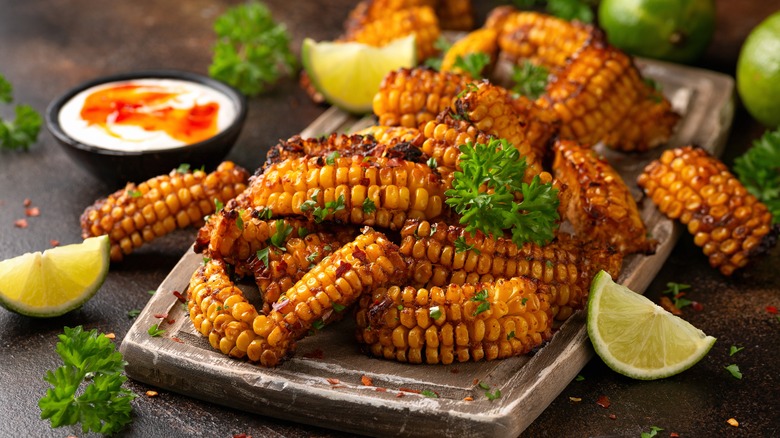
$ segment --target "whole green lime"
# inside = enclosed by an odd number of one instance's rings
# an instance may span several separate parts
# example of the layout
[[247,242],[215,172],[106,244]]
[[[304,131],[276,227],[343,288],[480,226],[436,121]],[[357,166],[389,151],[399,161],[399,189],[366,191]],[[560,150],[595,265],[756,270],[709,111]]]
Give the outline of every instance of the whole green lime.
[[694,61],[704,52],[712,37],[715,26],[715,9],[714,0],[601,0],[598,11],[599,23],[606,32],[608,40],[611,44],[631,54],[674,62],[689,63]]
[[768,127],[773,128],[780,126],[780,12],[776,12],[753,29],[745,41],[741,49],[737,65],[737,88],[744,105],[753,117]]

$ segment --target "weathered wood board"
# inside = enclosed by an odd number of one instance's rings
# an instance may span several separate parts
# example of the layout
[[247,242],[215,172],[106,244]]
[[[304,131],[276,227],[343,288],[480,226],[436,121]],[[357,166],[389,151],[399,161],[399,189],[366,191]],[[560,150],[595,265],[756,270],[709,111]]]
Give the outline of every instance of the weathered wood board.
[[[514,437],[527,427],[573,379],[593,354],[586,332],[584,312],[579,312],[562,325],[550,342],[533,355],[492,362],[455,364],[449,366],[409,365],[371,358],[360,353],[354,339],[354,323],[348,318],[300,342],[295,357],[274,369],[267,369],[228,357],[212,349],[205,338],[194,330],[184,307],[171,291],[185,292],[192,273],[202,261],[201,256],[189,250],[159,287],[123,341],[120,349],[128,362],[127,374],[132,378],[155,386],[250,412],[346,431],[369,435]],[[677,111],[684,115],[669,146],[696,144],[720,155],[733,117],[733,80],[725,75],[660,62],[639,60],[638,64],[645,74],[660,83]],[[652,235],[661,241],[655,256],[629,256],[619,281],[634,290],[643,292],[660,269],[676,242],[680,228],[660,215],[650,202],[641,203],[643,217]],[[304,131],[303,136],[316,136],[336,131],[348,132],[372,123],[370,118],[359,120],[331,108]],[[633,181],[646,163],[661,153],[654,151],[641,155],[625,155],[601,148],[601,152],[618,168],[626,181]],[[489,401],[474,381],[484,382],[501,391],[500,399]],[[440,398],[429,398],[410,392],[400,392],[400,388],[435,391]],[[147,335],[148,327],[157,323],[167,332],[160,338]],[[363,375],[370,376],[374,387],[365,386],[360,382]],[[339,384],[330,384],[327,379],[338,379]],[[167,313],[165,320],[154,316]],[[472,396],[474,401],[463,401],[466,396]],[[387,388],[386,392],[377,391],[377,387]]]

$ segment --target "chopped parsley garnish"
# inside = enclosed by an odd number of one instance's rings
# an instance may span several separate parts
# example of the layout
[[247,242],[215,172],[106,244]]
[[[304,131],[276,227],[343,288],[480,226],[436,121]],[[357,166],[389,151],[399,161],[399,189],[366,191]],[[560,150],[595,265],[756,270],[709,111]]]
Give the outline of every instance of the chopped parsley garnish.
[[190,171],[190,164],[186,163],[181,163],[176,170],[177,173],[184,174]]
[[438,394],[435,393],[435,392],[428,390],[423,390],[419,393],[422,395],[429,398],[439,398]]
[[264,247],[256,252],[256,256],[258,260],[262,262],[265,267],[269,267],[269,253],[270,247]]
[[469,250],[473,251],[477,254],[481,254],[479,250],[475,248],[474,244],[469,245],[466,241],[464,236],[460,236],[454,241],[454,245],[456,253],[464,252]]
[[323,321],[321,320],[317,320],[312,323],[312,328],[315,330],[319,330],[323,329],[325,325]]
[[[434,47],[443,55],[450,49],[451,45],[447,39],[443,36],[439,36],[435,42]],[[424,65],[428,67],[432,68],[438,71],[441,69],[442,57],[431,57],[425,60]]]
[[376,205],[370,198],[366,197],[362,205],[362,209],[364,213],[369,214],[370,214],[376,211]]
[[214,198],[215,212],[215,213],[219,213],[223,209],[224,205],[218,198]]
[[437,232],[438,227],[438,223],[434,223],[430,225],[430,235],[432,235]]
[[746,347],[739,347],[732,345],[730,348],[729,352],[729,356],[732,356],[737,353],[743,350]]
[[469,53],[464,56],[459,55],[457,56],[453,66],[461,69],[474,79],[481,79],[483,70],[488,64],[489,66],[491,60],[489,54],[482,52],[476,52],[474,53]]
[[672,282],[667,282],[667,289],[662,293],[672,296],[674,306],[679,309],[692,304],[692,301],[684,298],[681,298],[687,293],[682,291],[690,289],[691,285]]
[[259,209],[257,214],[257,218],[261,220],[270,220],[272,217],[273,213],[271,208],[269,207],[264,207]]
[[305,227],[301,226],[298,230],[298,235],[300,238],[304,238],[309,234],[309,230]]
[[340,157],[340,155],[338,151],[334,151],[332,152],[326,156],[326,164],[331,166],[335,164],[335,160]]
[[324,208],[319,207],[315,208],[312,214],[316,223],[319,223],[325,220],[326,217],[330,214],[334,214],[337,212],[345,209],[345,199],[343,193],[334,201],[326,202]]
[[581,375],[577,375],[575,378],[575,381],[584,381],[585,379],[585,377]]
[[641,432],[641,438],[651,438],[656,437],[659,431],[663,431],[665,429],[655,426],[651,426],[651,428],[650,432]]
[[731,364],[725,367],[724,367],[734,378],[738,379],[742,379],[743,376],[737,364]]
[[244,221],[242,217],[242,214],[244,214],[244,209],[240,209],[239,212],[239,213],[236,219],[236,225],[239,231],[243,231]]
[[149,327],[149,328],[147,332],[150,336],[154,337],[158,337],[165,333],[165,330],[160,329],[158,325],[159,324],[154,324]]
[[490,304],[488,300],[487,302],[488,296],[488,291],[484,288],[469,300],[471,301],[480,303],[472,316],[476,316],[490,309]]
[[334,302],[332,304],[334,311],[338,312],[342,312],[346,307],[344,305]]
[[132,319],[137,317],[140,313],[140,310],[138,309],[132,309],[128,311],[127,312],[127,316]]
[[207,257],[203,257],[202,260],[203,265],[205,265],[210,262],[211,258]]
[[306,256],[306,260],[310,263],[314,263],[319,256],[319,252],[317,251],[314,252]]
[[537,66],[528,60],[524,60],[519,66],[513,66],[512,79],[515,84],[512,88],[513,91],[532,100],[538,99],[545,91],[547,86],[549,75],[549,70],[543,66]]
[[507,341],[508,341],[516,337],[515,332],[516,331],[510,331],[507,335],[506,337]]
[[[0,149],[17,150],[17,149],[28,150],[30,145],[36,142],[38,137],[43,120],[38,112],[30,106],[25,104],[21,104],[14,107],[15,117],[14,121],[8,121],[4,120],[0,116]],[[10,104],[13,100],[13,89],[11,84],[0,74],[0,103],[5,103]]]
[[289,225],[283,220],[277,220],[275,226],[276,230],[274,234],[270,237],[270,243],[274,246],[284,251],[286,249],[284,244],[289,235],[292,233],[293,227]]
[[128,190],[127,194],[131,197],[133,198],[137,198],[142,196],[142,192],[138,190]]
[[481,380],[478,385],[481,389],[485,390],[489,390],[491,386]]
[[435,157],[430,157],[427,161],[427,164],[431,169],[435,169],[439,166]]
[[437,320],[442,316],[442,312],[439,306],[434,306],[429,309],[429,315],[432,319]]
[[38,402],[42,419],[49,419],[53,428],[81,423],[83,433],[91,431],[103,434],[114,434],[132,421],[131,413],[132,409],[131,401],[138,396],[131,391],[121,387],[128,378],[123,374],[126,363],[122,355],[108,337],[93,330],[86,332],[79,326],[74,328],[64,327],[64,334],[59,335],[56,351],[64,363],[54,371],[48,371],[43,379],[54,387],[47,389],[46,394]]
[[[460,162],[462,170],[454,173],[453,188],[446,191],[447,203],[461,216],[460,223],[465,225],[465,230],[473,234],[479,230],[487,235],[502,236],[506,230],[511,231],[513,242],[518,245],[531,241],[542,246],[552,240],[559,216],[557,210],[559,202],[556,189],[550,183],[542,184],[537,174],[530,184],[523,182],[526,166],[525,158],[520,156],[519,151],[503,139],[491,139],[487,145],[470,143],[460,146],[461,153]],[[516,194],[521,194],[523,199],[519,203],[515,201]]]
[[502,395],[500,390],[496,388],[496,390],[492,392],[488,391],[485,392],[485,396],[491,401],[501,398]]
[[150,295],[154,295],[156,292],[156,290],[149,290],[146,292]]

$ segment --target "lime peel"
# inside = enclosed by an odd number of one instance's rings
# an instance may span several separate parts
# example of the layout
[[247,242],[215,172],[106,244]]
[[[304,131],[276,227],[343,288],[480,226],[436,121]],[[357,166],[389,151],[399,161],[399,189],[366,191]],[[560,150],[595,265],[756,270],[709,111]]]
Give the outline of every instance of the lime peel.
[[0,305],[19,314],[36,317],[48,317],[59,316],[84,304],[100,289],[108,273],[110,248],[108,236],[87,238],[82,243],[56,247],[42,252],[28,253],[0,262]]
[[668,377],[679,373],[691,367],[703,358],[715,343],[716,339],[707,335],[686,321],[670,313],[643,296],[613,281],[609,274],[601,270],[592,280],[587,312],[588,317],[587,328],[590,339],[596,352],[606,364],[616,372],[629,377],[642,380],[651,380]]
[[346,111],[359,114],[371,112],[373,99],[385,75],[391,71],[404,67],[413,67],[416,63],[416,50],[414,34],[395,40],[382,47],[376,47],[354,42],[317,42],[307,37],[303,42],[301,53],[302,63],[314,86],[330,103]]

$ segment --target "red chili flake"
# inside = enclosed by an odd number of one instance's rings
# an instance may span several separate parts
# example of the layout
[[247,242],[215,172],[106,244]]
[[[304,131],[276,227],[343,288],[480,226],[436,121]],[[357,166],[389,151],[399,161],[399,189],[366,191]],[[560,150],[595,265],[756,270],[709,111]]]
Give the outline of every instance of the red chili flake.
[[701,311],[705,308],[704,307],[700,302],[696,301],[692,301],[691,306],[694,311]]
[[474,400],[473,397],[469,396],[463,398],[463,401],[472,401]]
[[396,394],[397,399],[398,398],[401,398],[405,396],[406,395],[402,392],[400,392]]
[[18,227],[16,228],[21,228],[23,229],[28,227],[28,223],[26,219],[19,219],[14,222],[14,226]]
[[595,403],[604,408],[608,408],[611,404],[611,402],[608,397],[604,395],[600,395]]
[[332,385],[336,385],[340,384],[340,383],[339,379],[331,378],[326,378],[327,382]]
[[233,438],[252,438],[252,436],[244,433],[240,433],[239,434],[235,434],[234,433]]
[[304,357],[312,359],[322,359],[324,358],[324,354],[323,350],[320,349],[316,349],[312,351],[303,355]]
[[174,319],[167,319],[166,321],[169,325],[175,323],[176,320]]
[[612,420],[616,420],[616,415],[614,414],[610,414],[609,413],[608,418]]
[[58,240],[52,239],[51,238],[50,242],[49,242],[52,247],[56,247],[60,245],[60,242]]
[[457,374],[459,373],[459,369],[455,368],[454,368],[449,371],[453,374]]
[[290,303],[289,299],[285,297],[280,301],[274,302],[272,305],[272,309],[276,311],[282,311],[282,309]]
[[472,384],[475,385],[479,384],[479,379],[474,379]]
[[362,375],[361,378],[361,383],[365,386],[373,386],[373,383],[371,378],[365,375]]
[[371,185],[370,184],[370,180],[371,179],[363,177],[365,178],[361,178],[360,183],[360,185],[367,186]]
[[776,306],[773,306],[771,305],[766,307],[767,312],[774,315],[777,314],[778,314],[778,310]]
[[417,394],[421,394],[421,392],[422,391],[413,389],[407,388],[399,388],[399,391],[413,393]]
[[357,248],[352,252],[353,257],[357,259],[363,263],[368,263],[367,256],[365,252],[358,248]]
[[336,270],[335,274],[337,279],[341,277],[347,272],[352,269],[352,265],[349,263],[342,261],[341,260],[340,264]]
[[168,317],[168,313],[158,313],[153,315],[155,318],[164,319]]
[[288,267],[288,265],[285,260],[281,260],[276,264],[276,268],[277,272],[286,272]]
[[172,293],[180,302],[185,303],[186,303],[187,300],[186,299],[179,291],[173,290]]
[[389,168],[399,167],[399,166],[403,165],[404,161],[398,158],[395,157],[390,159],[386,162],[386,166]]
[[31,204],[31,200],[29,198],[25,198],[23,202],[24,207],[29,207]]
[[179,343],[183,344],[184,342],[184,341],[177,337],[173,337],[169,338],[176,342]]
[[387,388],[379,387],[377,387],[374,389],[378,392],[387,392]]
[[679,438],[680,435],[679,434],[675,432],[671,432],[670,434],[670,438]]
[[667,311],[675,315],[679,316],[683,314],[682,310],[681,310],[674,305],[670,298],[666,296],[662,296],[660,299],[660,306]]
[[36,217],[40,215],[40,211],[38,207],[32,207],[30,208],[26,208],[25,211],[26,216],[31,217]]

